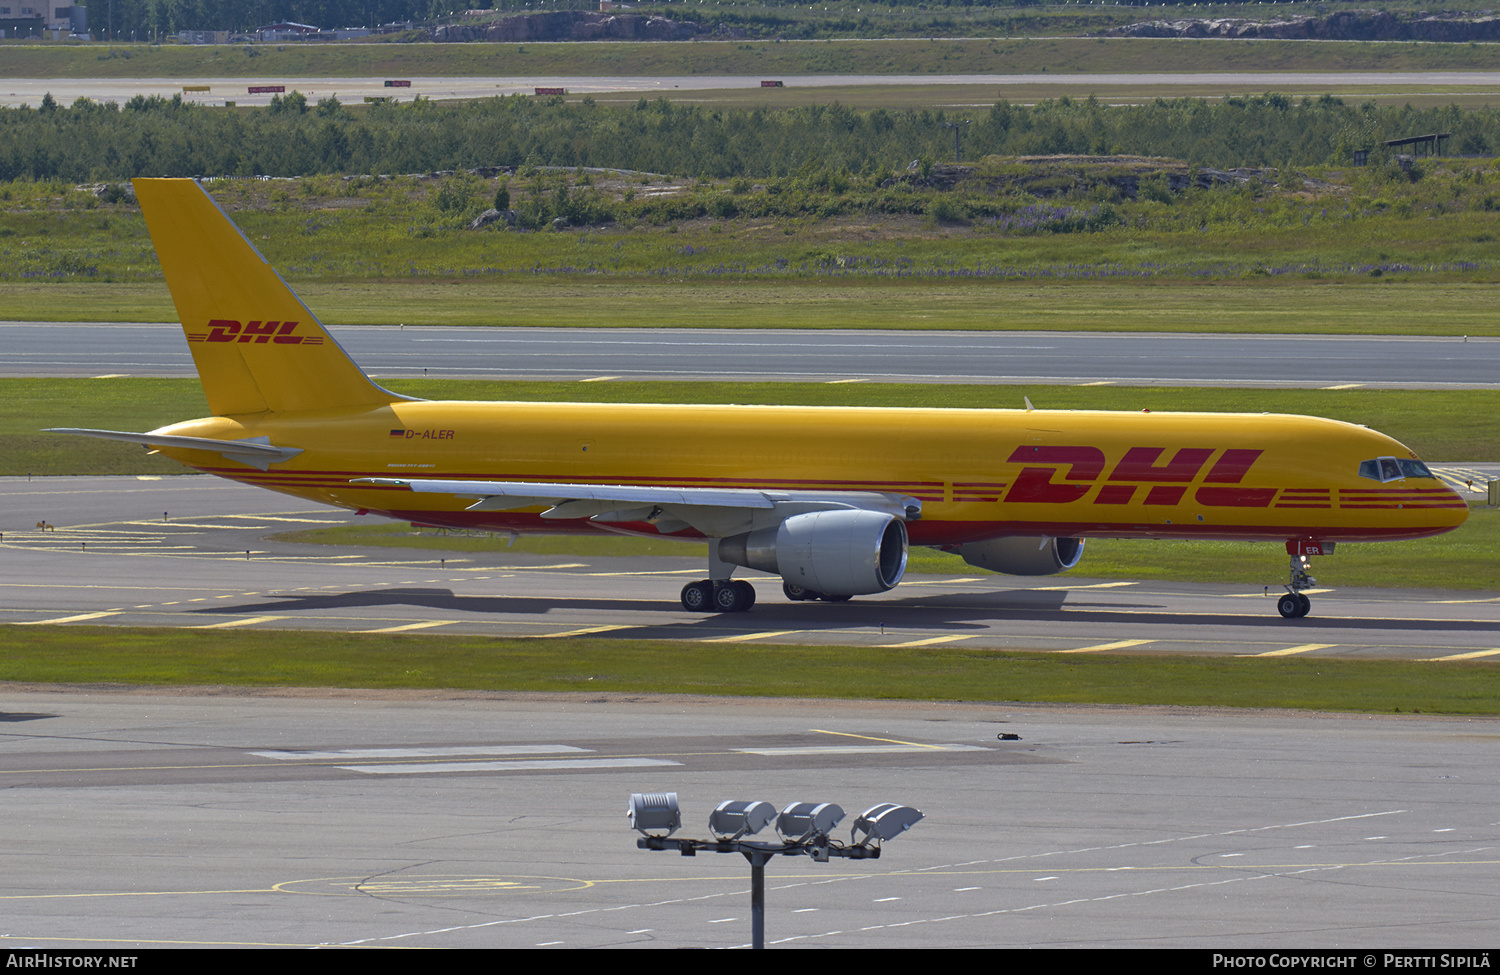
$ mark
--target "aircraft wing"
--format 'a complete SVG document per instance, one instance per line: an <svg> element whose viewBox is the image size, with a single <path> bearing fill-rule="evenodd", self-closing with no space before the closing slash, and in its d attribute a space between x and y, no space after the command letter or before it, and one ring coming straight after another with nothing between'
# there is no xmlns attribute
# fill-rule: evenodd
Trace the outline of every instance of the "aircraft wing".
<svg viewBox="0 0 1500 975"><path fill-rule="evenodd" d="M473 481L391 478L357 478L353 483L405 488L413 492L442 494L474 500L466 511L506 510L550 504L541 517L552 519L586 518L601 523L651 521L661 533L669 533L691 527L709 536L721 536L773 526L797 513L846 508L881 511L906 521L920 517L921 500L904 495L869 492L789 492L742 488L715 488L504 481Z"/></svg>
<svg viewBox="0 0 1500 975"><path fill-rule="evenodd" d="M231 460L266 471L270 464L283 462L303 452L301 448L271 446L266 436L230 441L205 438L78 428L52 428L44 431L63 434L76 435L135 443L150 447L170 447L211 451Z"/></svg>

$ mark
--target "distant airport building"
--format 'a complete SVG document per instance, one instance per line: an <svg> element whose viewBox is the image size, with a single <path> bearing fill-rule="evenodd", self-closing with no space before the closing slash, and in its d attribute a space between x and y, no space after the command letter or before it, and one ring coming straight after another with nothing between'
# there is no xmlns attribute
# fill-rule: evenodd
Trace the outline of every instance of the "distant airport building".
<svg viewBox="0 0 1500 975"><path fill-rule="evenodd" d="M226 44L230 42L230 31L200 30L185 30L179 32L176 36L179 43L188 44Z"/></svg>
<svg viewBox="0 0 1500 975"><path fill-rule="evenodd" d="M69 37L88 38L87 6L73 4L68 0L0 0L0 31L8 38L46 36L55 39L64 39Z"/></svg>
<svg viewBox="0 0 1500 975"><path fill-rule="evenodd" d="M304 39L319 33L319 27L292 22L281 22L257 28L253 32L258 39L264 42Z"/></svg>

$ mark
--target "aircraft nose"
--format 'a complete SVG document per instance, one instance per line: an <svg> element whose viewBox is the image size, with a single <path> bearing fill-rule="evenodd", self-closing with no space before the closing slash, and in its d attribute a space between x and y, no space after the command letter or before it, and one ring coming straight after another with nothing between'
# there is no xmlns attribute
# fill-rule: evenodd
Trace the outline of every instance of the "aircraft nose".
<svg viewBox="0 0 1500 975"><path fill-rule="evenodd" d="M1449 493L1450 502L1455 506L1447 509L1453 513L1454 517L1452 524L1455 528L1464 523L1469 515L1469 507L1467 499L1457 492L1450 488Z"/></svg>

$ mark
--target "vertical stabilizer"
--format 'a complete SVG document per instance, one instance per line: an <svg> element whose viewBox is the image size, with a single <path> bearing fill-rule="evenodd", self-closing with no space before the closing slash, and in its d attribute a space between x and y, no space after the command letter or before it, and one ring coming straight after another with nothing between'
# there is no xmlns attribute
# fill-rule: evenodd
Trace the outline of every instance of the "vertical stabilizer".
<svg viewBox="0 0 1500 975"><path fill-rule="evenodd" d="M216 416L383 405L405 399L371 382L201 186L191 179L137 179L133 183L210 406Z"/></svg>

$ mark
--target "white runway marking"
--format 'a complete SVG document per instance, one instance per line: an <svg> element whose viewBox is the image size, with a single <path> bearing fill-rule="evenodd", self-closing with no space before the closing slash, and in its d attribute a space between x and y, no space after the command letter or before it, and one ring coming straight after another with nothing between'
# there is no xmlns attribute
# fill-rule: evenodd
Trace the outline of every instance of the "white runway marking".
<svg viewBox="0 0 1500 975"><path fill-rule="evenodd" d="M344 770L369 774L435 774L481 772L553 770L572 771L600 769L681 766L679 762L657 759L620 757L612 758L503 761L489 762L338 766Z"/></svg>

